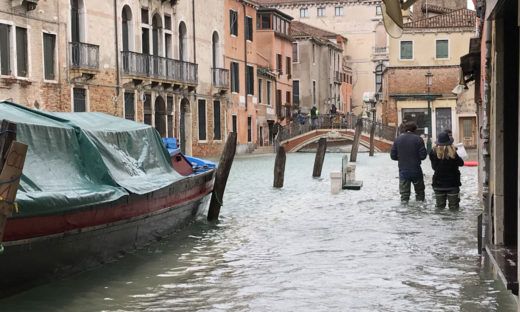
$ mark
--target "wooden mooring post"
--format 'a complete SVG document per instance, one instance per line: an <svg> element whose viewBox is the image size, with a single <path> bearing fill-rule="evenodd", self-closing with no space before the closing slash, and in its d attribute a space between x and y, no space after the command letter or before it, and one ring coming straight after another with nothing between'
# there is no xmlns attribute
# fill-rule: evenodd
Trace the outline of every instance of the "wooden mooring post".
<svg viewBox="0 0 520 312"><path fill-rule="evenodd" d="M223 196L228 177L236 151L237 137L237 132L230 132L226 141L223 152L222 152L219 163L216 173L214 186L211 198L207 219L209 221L215 221L219 219L220 208L223 204Z"/></svg>
<svg viewBox="0 0 520 312"><path fill-rule="evenodd" d="M326 151L327 144L326 143L326 138L320 138L318 142L318 146L315 158L314 166L313 171L313 177L319 177L321 176L322 168Z"/></svg>
<svg viewBox="0 0 520 312"><path fill-rule="evenodd" d="M15 200L24 164L28 146L24 144L15 141L16 137L16 124L3 119L0 129L0 253L3 252L3 247L1 244L3 238L5 226L7 222L7 217L11 216L16 205Z"/></svg>
<svg viewBox="0 0 520 312"><path fill-rule="evenodd" d="M284 175L286 159L286 154L285 149L283 146L279 146L277 150L276 154L274 170L274 176L273 187L278 188L279 188L283 187L284 181Z"/></svg>
<svg viewBox="0 0 520 312"><path fill-rule="evenodd" d="M350 158L350 162L356 162L359 144L360 136L362 131L363 123L362 118L358 118L357 120L354 139L352 146Z"/></svg>
<svg viewBox="0 0 520 312"><path fill-rule="evenodd" d="M370 134L370 143L369 156L373 156L374 154L374 141L376 125L375 122L372 122L372 124Z"/></svg>

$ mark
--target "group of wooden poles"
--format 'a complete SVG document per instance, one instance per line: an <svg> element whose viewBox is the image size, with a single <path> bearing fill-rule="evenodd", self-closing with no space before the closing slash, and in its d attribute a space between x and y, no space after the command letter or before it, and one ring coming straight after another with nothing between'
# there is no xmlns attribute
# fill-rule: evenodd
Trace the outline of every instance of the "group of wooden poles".
<svg viewBox="0 0 520 312"><path fill-rule="evenodd" d="M217 221L223 201L222 200L227 180L229 174L236 150L237 136L236 132L231 132L228 137L222 153L216 173L214 186L207 218L210 221ZM283 187L286 158L286 152L283 146L279 146L276 151L273 187L278 188ZM327 145L326 138L320 138L318 142L318 146L316 154L312 177L320 177L324 160ZM360 117L356 123L354 139L352 146L350 157L350 162L356 162L360 138L363 126L363 122ZM374 151L374 145L375 123L373 123L370 134L370 150L369 155L373 157Z"/></svg>

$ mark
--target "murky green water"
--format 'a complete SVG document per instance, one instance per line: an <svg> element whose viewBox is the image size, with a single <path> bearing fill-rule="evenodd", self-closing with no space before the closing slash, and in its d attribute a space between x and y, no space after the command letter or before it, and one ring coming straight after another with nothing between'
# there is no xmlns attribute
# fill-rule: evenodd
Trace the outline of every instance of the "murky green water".
<svg viewBox="0 0 520 312"><path fill-rule="evenodd" d="M430 202L403 207L399 204L397 164L385 153L370 157L365 154L358 155L357 178L365 182L361 191L343 191L338 195L330 195L329 171L341 169L341 154L326 154L321 180L311 178L315 154L288 154L284 189L272 189L274 155L236 157L229 179L220 221L217 225L208 224L203 220L179 232L173 237L99 268L68 279L36 288L16 296L0 301L0 311L301 311L517 311L513 298L494 277L485 259L481 260L476 248L476 227L479 211L477 195L477 168L462 167L463 192L460 211L438 211L432 206L431 187L427 187ZM429 186L432 172L427 161L423 166Z"/></svg>

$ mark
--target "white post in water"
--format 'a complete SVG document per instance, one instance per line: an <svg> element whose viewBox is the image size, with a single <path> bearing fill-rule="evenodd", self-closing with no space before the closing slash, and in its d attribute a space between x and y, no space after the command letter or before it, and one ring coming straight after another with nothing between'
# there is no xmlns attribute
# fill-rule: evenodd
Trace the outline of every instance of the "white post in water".
<svg viewBox="0 0 520 312"><path fill-rule="evenodd" d="M334 194L338 194L342 188L342 175L340 171L331 171L330 173L331 189L331 193Z"/></svg>
<svg viewBox="0 0 520 312"><path fill-rule="evenodd" d="M345 179L347 183L348 182L355 181L355 173L356 165L354 164L348 164L346 170L346 175Z"/></svg>

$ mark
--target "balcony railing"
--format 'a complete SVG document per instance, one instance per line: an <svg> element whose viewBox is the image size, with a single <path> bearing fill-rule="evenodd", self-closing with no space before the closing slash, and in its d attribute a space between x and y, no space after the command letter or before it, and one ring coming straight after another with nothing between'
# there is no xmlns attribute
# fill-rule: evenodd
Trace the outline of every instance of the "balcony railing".
<svg viewBox="0 0 520 312"><path fill-rule="evenodd" d="M219 88L224 88L229 89L229 71L228 69L218 68L212 68L212 85Z"/></svg>
<svg viewBox="0 0 520 312"><path fill-rule="evenodd" d="M388 47L374 47L373 50L373 54L376 55L384 55L388 54Z"/></svg>
<svg viewBox="0 0 520 312"><path fill-rule="evenodd" d="M84 68L96 70L99 69L99 46L91 44L78 42L69 42L69 60L71 68Z"/></svg>
<svg viewBox="0 0 520 312"><path fill-rule="evenodd" d="M198 83L198 64L157 56L127 51L123 51L121 54L123 69L124 74L148 77L182 82L194 84Z"/></svg>

